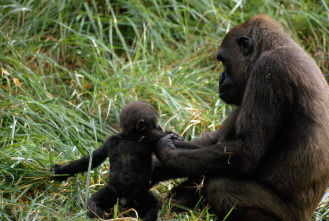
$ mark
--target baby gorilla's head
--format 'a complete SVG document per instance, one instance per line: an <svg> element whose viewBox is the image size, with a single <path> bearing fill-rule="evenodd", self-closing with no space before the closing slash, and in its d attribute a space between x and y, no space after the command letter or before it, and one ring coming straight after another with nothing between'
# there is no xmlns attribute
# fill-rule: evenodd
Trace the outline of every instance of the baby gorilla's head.
<svg viewBox="0 0 329 221"><path fill-rule="evenodd" d="M120 114L120 123L123 130L123 132L129 133L134 132L142 132L150 130L158 129L160 128L157 124L158 115L155 109L149 104L145 102L139 101L134 101L125 105L122 110Z"/></svg>

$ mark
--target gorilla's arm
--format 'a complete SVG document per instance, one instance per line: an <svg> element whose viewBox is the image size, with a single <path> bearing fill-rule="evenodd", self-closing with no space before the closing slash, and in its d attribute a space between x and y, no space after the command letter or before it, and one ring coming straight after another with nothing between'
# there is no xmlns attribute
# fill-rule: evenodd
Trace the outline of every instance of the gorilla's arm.
<svg viewBox="0 0 329 221"><path fill-rule="evenodd" d="M184 142L183 138L179 137L176 133L173 133L173 137L177 137L180 139L173 139L173 144L175 148L195 149L209 148L210 146L214 145L224 138L229 139L234 135L234 124L240 109L239 107L236 107L227 118L221 127L217 130L213 132L208 132L204 133L201 137L196 138L191 142ZM171 167L164 166L154 155L152 165L152 173L151 178L152 184L156 183L160 181L187 176L185 170L178 169L174 166L170 168ZM203 172L197 171L194 174L194 171L189 171L191 172L190 177L194 175L197 176ZM185 163L188 164L188 162Z"/></svg>
<svg viewBox="0 0 329 221"><path fill-rule="evenodd" d="M260 164L272 142L276 133L281 125L285 113L289 111L289 106L292 102L289 91L293 91L287 83L283 84L287 79L280 79L282 75L286 78L290 74L285 74L285 70L278 67L269 67L269 65L279 63L282 56L278 55L271 55L271 57L266 57L259 60L255 65L250 77L245 93L246 102L242 101L241 107L234 112L232 118L236 118L236 122L229 121L223 125L217 135L220 135L224 131L225 136L222 138L218 136L218 143L198 149L176 148L172 139L172 135L168 135L159 141L155 151L156 155L162 164L167 168L185 176L193 176L214 173L228 173L235 174L248 173L252 171ZM267 72L263 73L266 65ZM275 58L275 61L270 60Z"/></svg>
<svg viewBox="0 0 329 221"><path fill-rule="evenodd" d="M172 168L173 169L163 166L163 165L158 159L156 156L152 156L152 171L150 180L152 185L161 181L177 178L185 177L186 175L177 170Z"/></svg>
<svg viewBox="0 0 329 221"><path fill-rule="evenodd" d="M56 164L54 169L54 173L57 174L68 174L71 176L77 173L87 171L89 165L90 155L85 155L85 156L78 160L73 161L67 164L61 165ZM100 147L93 151L92 156L92 163L91 167L92 169L100 165L108 156L108 151L115 142L116 137L114 136L110 136ZM68 177L66 176L56 176L55 178L62 180Z"/></svg>
<svg viewBox="0 0 329 221"><path fill-rule="evenodd" d="M231 165L231 156L232 152L228 152L226 148L219 143L211 146L207 146L198 148L192 143L185 142L184 145L182 141L175 141L175 137L170 134L160 140L157 145L155 153L158 158L164 167L163 171L164 170L174 171L173 177L190 177L202 175L215 172L216 171L220 171L225 168L226 170L230 169L234 167L234 165ZM174 143L178 144L180 147L176 147ZM188 147L191 143L192 148Z"/></svg>

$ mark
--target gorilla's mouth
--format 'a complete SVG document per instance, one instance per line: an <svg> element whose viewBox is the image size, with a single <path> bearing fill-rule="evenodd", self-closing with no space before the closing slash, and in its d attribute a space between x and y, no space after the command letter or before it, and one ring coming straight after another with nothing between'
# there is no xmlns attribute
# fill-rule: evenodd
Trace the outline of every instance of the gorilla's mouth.
<svg viewBox="0 0 329 221"><path fill-rule="evenodd" d="M222 96L228 93L229 93L232 88L232 85L228 77L226 71L226 67L223 72L220 74L219 85L219 95Z"/></svg>
<svg viewBox="0 0 329 221"><path fill-rule="evenodd" d="M232 85L222 85L221 87L220 85L219 92L219 96L222 96L229 93L232 87Z"/></svg>
<svg viewBox="0 0 329 221"><path fill-rule="evenodd" d="M225 68L224 71L220 74L219 85L220 85L224 82L226 73L225 72Z"/></svg>

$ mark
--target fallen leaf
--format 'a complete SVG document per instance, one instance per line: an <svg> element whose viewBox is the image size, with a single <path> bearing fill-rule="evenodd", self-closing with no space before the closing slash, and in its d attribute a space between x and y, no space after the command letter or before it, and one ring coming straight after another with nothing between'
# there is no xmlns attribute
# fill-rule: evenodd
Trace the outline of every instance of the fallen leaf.
<svg viewBox="0 0 329 221"><path fill-rule="evenodd" d="M20 87L21 87L21 83L20 83L19 79L15 78L13 78L14 84Z"/></svg>
<svg viewBox="0 0 329 221"><path fill-rule="evenodd" d="M93 84L91 81L90 83L84 84L83 87L84 89L89 90Z"/></svg>

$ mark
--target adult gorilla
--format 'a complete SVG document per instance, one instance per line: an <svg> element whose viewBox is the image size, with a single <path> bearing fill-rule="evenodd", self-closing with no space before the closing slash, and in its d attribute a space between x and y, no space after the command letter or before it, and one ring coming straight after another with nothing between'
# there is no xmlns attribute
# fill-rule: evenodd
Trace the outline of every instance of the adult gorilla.
<svg viewBox="0 0 329 221"><path fill-rule="evenodd" d="M232 29L224 39L217 53L217 59L223 63L224 69L219 81L219 96L227 103L237 105L218 131L207 133L190 143L173 139L174 135L168 135L160 140L156 149L156 154L163 167L158 165L154 170L153 177L154 182L171 177L188 177L193 181L205 175L202 192L218 216L222 218L234 207L233 213L228 217L232 220L308 220L312 215L328 186L329 180L329 88L320 70L312 58L278 25L265 15L260 15L251 18L244 23ZM192 199L190 192L179 187L177 191L178 199L187 202Z"/></svg>

